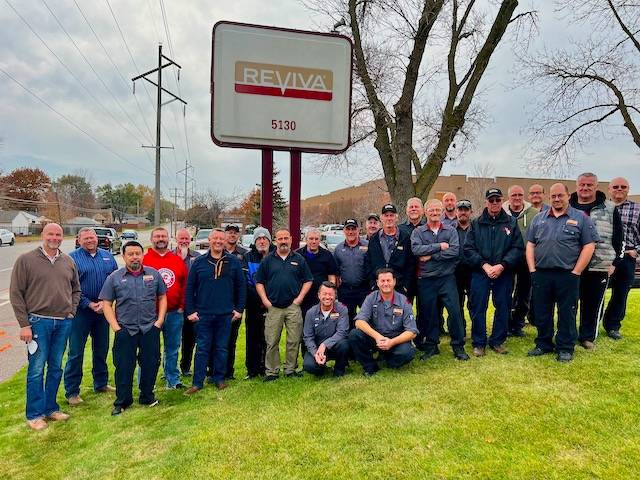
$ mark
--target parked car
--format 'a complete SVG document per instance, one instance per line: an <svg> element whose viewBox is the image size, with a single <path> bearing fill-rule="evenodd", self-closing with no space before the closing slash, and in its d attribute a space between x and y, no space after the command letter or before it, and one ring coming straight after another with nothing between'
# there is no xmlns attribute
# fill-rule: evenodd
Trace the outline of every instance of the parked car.
<svg viewBox="0 0 640 480"><path fill-rule="evenodd" d="M113 255L120 253L122 244L122 242L117 233L115 229L111 228L103 227L94 227L94 231L95 231L98 238L98 247L110 251ZM77 237L76 238L75 245L77 249L80 245Z"/></svg>
<svg viewBox="0 0 640 480"><path fill-rule="evenodd" d="M124 230L121 235L120 238L123 240L137 240L138 238L138 233L134 230Z"/></svg>
<svg viewBox="0 0 640 480"><path fill-rule="evenodd" d="M0 246L7 244L11 246L15 244L15 236L11 231L4 229L0 229Z"/></svg>
<svg viewBox="0 0 640 480"><path fill-rule="evenodd" d="M336 247L341 243L345 241L345 235L341 232L334 232L329 233L325 234L323 233L321 237L321 242L329 251L334 252Z"/></svg>
<svg viewBox="0 0 640 480"><path fill-rule="evenodd" d="M200 229L197 233L195 239L195 250L205 250L209 248L209 243L208 239L210 232L211 234L212 229Z"/></svg>

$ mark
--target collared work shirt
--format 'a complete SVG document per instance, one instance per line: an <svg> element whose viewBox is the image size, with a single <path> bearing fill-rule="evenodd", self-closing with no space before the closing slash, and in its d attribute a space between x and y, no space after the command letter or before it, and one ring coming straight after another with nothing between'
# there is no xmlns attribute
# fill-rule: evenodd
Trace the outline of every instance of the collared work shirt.
<svg viewBox="0 0 640 480"><path fill-rule="evenodd" d="M381 229L379 232L380 239L380 243L384 258L386 263L389 263L390 257L398 242L399 236L399 227L397 227L395 235L388 235Z"/></svg>
<svg viewBox="0 0 640 480"><path fill-rule="evenodd" d="M368 247L368 241L360 239L356 245L351 247L344 242L338 245L334 252L334 256L338 269L338 273L341 279L341 284L352 287L358 287L367 283L368 279L366 261L366 255Z"/></svg>
<svg viewBox="0 0 640 480"><path fill-rule="evenodd" d="M417 334L418 332L412 308L404 295L395 291L392 301L384 301L381 296L378 289L368 295L364 301L362 306L355 318L355 321L362 320L366 322L375 330L382 335L388 338L394 338L407 331Z"/></svg>
<svg viewBox="0 0 640 480"><path fill-rule="evenodd" d="M533 221L529 228L527 236L528 241L535 244L535 267L543 269L552 269L573 270L584 245L600 241L599 237L591 219L583 212L569 206L566 213L556 218L551 208L540 213L534 217Z"/></svg>
<svg viewBox="0 0 640 480"><path fill-rule="evenodd" d="M255 277L256 282L264 285L267 297L272 304L278 308L285 308L291 305L294 299L299 295L304 283L312 281L313 277L308 265L304 258L299 254L291 251L288 256L284 259L278 255L277 251L275 251L264 258L259 267Z"/></svg>
<svg viewBox="0 0 640 480"><path fill-rule="evenodd" d="M91 255L86 249L79 247L69 254L74 261L77 267L82 294L80 300L80 308L89 308L89 303L98 301L98 297L103 286L106 280L110 274L118 269L117 263L113 255L104 249L98 248L95 254Z"/></svg>
<svg viewBox="0 0 640 480"><path fill-rule="evenodd" d="M115 311L118 324L127 330L130 335L134 335L139 332L146 333L151 329L158 317L156 305L158 297L166 294L167 290L165 283L156 269L143 265L143 274L134 276L125 266L112 273L106 280L99 296L99 300L116 301Z"/></svg>
<svg viewBox="0 0 640 480"><path fill-rule="evenodd" d="M305 317L303 331L303 339L308 351L314 356L320 344L324 343L327 349L333 348L339 341L347 338L349 327L348 311L347 307L337 301L329 315L325 317L319 304L310 308Z"/></svg>

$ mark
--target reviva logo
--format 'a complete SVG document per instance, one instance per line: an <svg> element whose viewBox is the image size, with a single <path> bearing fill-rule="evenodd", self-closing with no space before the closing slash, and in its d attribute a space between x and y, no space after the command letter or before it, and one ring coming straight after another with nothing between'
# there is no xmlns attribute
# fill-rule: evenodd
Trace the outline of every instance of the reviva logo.
<svg viewBox="0 0 640 480"><path fill-rule="evenodd" d="M325 101L332 101L333 77L333 72L329 70L306 68L299 67L238 61L235 65L235 92L239 93Z"/></svg>

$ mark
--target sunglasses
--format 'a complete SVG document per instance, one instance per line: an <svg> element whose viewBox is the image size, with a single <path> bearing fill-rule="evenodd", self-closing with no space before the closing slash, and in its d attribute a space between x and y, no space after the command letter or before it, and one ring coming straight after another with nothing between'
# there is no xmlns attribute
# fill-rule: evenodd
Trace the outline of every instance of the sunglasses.
<svg viewBox="0 0 640 480"><path fill-rule="evenodd" d="M500 197L492 197L486 200L488 201L488 202L493 204L494 203L502 203L502 198Z"/></svg>
<svg viewBox="0 0 640 480"><path fill-rule="evenodd" d="M626 190L628 187L625 185L614 185L610 187L614 190Z"/></svg>

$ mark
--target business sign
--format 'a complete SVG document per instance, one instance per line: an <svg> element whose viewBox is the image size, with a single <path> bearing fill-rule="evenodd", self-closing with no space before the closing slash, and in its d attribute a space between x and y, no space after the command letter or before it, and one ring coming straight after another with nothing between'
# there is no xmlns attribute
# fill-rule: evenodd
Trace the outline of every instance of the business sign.
<svg viewBox="0 0 640 480"><path fill-rule="evenodd" d="M352 44L348 38L340 35L290 30L220 21L213 28L211 85L212 100L211 110L211 135L214 142L221 146L252 148L269 148L277 150L297 150L306 152L335 153L346 150L350 140L350 116L352 65Z"/></svg>

